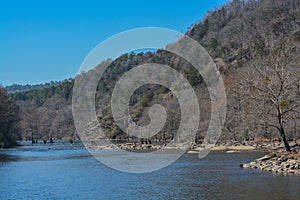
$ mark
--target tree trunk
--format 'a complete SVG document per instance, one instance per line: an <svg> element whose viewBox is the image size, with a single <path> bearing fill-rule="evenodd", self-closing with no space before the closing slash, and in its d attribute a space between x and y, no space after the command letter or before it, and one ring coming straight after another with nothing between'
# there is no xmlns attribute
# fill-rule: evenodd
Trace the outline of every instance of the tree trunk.
<svg viewBox="0 0 300 200"><path fill-rule="evenodd" d="M50 143L54 143L53 140L51 132L49 136Z"/></svg>
<svg viewBox="0 0 300 200"><path fill-rule="evenodd" d="M35 142L33 135L33 131L31 134L31 139L33 145Z"/></svg>
<svg viewBox="0 0 300 200"><path fill-rule="evenodd" d="M288 152L292 151L290 149L289 143L287 142L285 132L283 127L283 123L282 112L280 108L280 107L277 108L278 114L277 112L278 116L278 120L280 127L280 135L282 140L284 144L284 146L286 151Z"/></svg>
<svg viewBox="0 0 300 200"><path fill-rule="evenodd" d="M289 144L286 139L285 132L282 125L280 125L280 135L284 144L284 146L287 152L290 152L291 151L290 148Z"/></svg>

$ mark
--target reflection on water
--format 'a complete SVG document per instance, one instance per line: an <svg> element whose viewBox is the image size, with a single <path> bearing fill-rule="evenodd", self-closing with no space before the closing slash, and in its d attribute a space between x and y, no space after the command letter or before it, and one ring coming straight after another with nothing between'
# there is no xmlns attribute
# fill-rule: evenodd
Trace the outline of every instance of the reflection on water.
<svg viewBox="0 0 300 200"><path fill-rule="evenodd" d="M247 162L264 154L260 152L249 152L229 154L218 152L212 152L204 160L199 160L196 154L186 154L179 160L170 166L155 172L143 174L130 174L113 170L101 164L95 159L79 144L72 145L60 143L60 144L24 146L8 150L1 150L0 175L0 199L300 199L300 176L275 175L257 170L239 168L240 163Z"/></svg>
<svg viewBox="0 0 300 200"><path fill-rule="evenodd" d="M0 152L0 165L5 164L7 162L13 161L17 161L17 157L15 156L10 155L6 154L1 154L1 150Z"/></svg>

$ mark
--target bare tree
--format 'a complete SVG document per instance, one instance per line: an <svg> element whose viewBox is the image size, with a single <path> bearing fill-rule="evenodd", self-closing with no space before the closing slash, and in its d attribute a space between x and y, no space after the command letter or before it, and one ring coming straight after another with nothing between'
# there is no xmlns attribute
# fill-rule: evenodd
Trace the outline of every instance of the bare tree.
<svg viewBox="0 0 300 200"><path fill-rule="evenodd" d="M264 41L266 58L257 56L252 59L251 63L250 72L247 73L241 81L244 85L244 86L249 88L249 96L253 104L253 110L256 110L257 121L263 122L262 125L266 127L272 127L278 130L286 151L290 151L290 147L286 137L285 124L288 121L292 119L299 119L300 95L300 84L299 75L300 75L297 57L291 55L299 55L299 49L286 39L282 38L281 39L266 41Z"/></svg>

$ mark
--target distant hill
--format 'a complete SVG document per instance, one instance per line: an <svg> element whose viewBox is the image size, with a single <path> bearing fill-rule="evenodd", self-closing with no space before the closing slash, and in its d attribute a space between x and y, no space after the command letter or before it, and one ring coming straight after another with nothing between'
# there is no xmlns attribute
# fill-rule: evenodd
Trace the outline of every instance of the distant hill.
<svg viewBox="0 0 300 200"><path fill-rule="evenodd" d="M6 91L10 94L18 92L23 92L31 90L36 90L45 88L49 88L53 86L57 86L61 84L61 81L51 81L50 83L34 84L35 85L27 84L25 85L15 84L8 86L4 87Z"/></svg>

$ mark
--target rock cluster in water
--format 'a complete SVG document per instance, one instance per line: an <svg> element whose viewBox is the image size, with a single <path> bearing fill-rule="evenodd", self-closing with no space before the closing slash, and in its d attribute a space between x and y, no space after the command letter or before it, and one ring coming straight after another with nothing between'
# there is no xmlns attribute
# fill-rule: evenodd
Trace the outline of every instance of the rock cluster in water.
<svg viewBox="0 0 300 200"><path fill-rule="evenodd" d="M245 168L249 168L260 169L265 171L269 171L274 173L283 174L293 174L300 175L300 150L299 145L296 150L295 148L292 152L288 153L283 150L280 150L274 153L265 156L255 160L252 162L244 164L241 164L241 167Z"/></svg>

